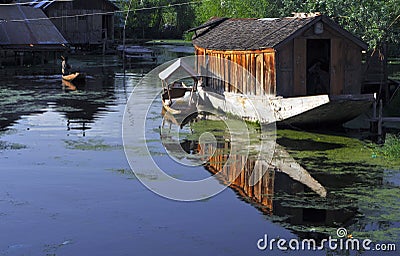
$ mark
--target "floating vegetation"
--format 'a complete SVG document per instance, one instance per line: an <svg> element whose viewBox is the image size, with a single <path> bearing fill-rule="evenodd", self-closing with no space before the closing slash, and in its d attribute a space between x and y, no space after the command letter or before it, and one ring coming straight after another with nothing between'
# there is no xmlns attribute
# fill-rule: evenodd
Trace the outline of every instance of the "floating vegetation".
<svg viewBox="0 0 400 256"><path fill-rule="evenodd" d="M394 159L389 159L385 157L380 157L377 151L377 147L371 143L362 141L358 139L349 137L335 135L314 133L308 132L288 130L277 130L277 142L286 148L287 148L294 158L304 163L316 162L318 167L326 168L319 165L323 165L325 166L331 164L335 166L345 163L354 163L349 165L350 166L358 163L362 166L385 168L400 167L400 158Z"/></svg>
<svg viewBox="0 0 400 256"><path fill-rule="evenodd" d="M367 141L342 135L328 134L289 130L277 130L277 143L285 148L296 161L304 168L328 191L327 198L317 197L305 187L282 174L275 173L274 182L274 191L271 198L273 202L273 209L258 203L253 206L267 213L270 219L279 223L303 237L316 237L334 236L338 227L346 227L353 236L359 238L369 238L376 242L385 241L398 241L400 234L400 216L396 213L400 212L400 187L396 182L392 182L393 172L399 172L400 162L400 138L395 136L388 136L386 144L381 148ZM190 124L191 131L186 140L196 142L203 133L212 133L218 142L225 141L236 135L234 127L229 133L227 126L223 121L207 120L200 120ZM248 124L250 132L250 142L252 146L260 143L259 126ZM253 204L251 197L241 194L241 199ZM229 154L221 149L218 154ZM390 174L387 169L393 170Z"/></svg>
<svg viewBox="0 0 400 256"><path fill-rule="evenodd" d="M369 238L376 242L383 241L398 241L400 236L400 229L398 226L400 222L400 215L398 214L400 211L400 188L385 186L360 186L349 187L336 192L336 196L350 198L355 202L362 214L357 223L356 223L349 228L353 231L353 236L359 238Z"/></svg>
<svg viewBox="0 0 400 256"><path fill-rule="evenodd" d="M16 143L11 143L3 141L0 141L0 150L18 150L27 148L26 145L24 145Z"/></svg>
<svg viewBox="0 0 400 256"><path fill-rule="evenodd" d="M128 179L136 179L136 177L133 172L133 171L129 169L121 168L113 169L114 168L110 169L106 169L112 172L117 173L124 176L127 176Z"/></svg>
<svg viewBox="0 0 400 256"><path fill-rule="evenodd" d="M390 182L393 172L399 172L400 160L400 137L393 135L388 135L385 145L381 147L358 139L343 136L286 130L278 130L278 143L284 146L297 161L317 180L328 190L327 202L316 201L299 199L289 195L285 198L275 198L275 200L282 201L284 206L305 209L309 208L330 210L332 204L338 209L356 209L351 222L345 226L355 238L369 238L376 242L385 241L398 241L400 236L400 215L400 187L394 183ZM320 234L332 235L337 227L328 225L292 225L287 227L298 232L308 232L310 228ZM391 173L384 170L393 169Z"/></svg>
<svg viewBox="0 0 400 256"><path fill-rule="evenodd" d="M260 133L260 125L256 123L249 122L245 122L241 120L235 119L229 119L224 121L220 120L202 120L198 122L194 122L190 124L191 129L192 133L187 136L187 140L198 140L202 134L207 133L212 133L216 139L222 141L225 139L229 140L232 136L239 137L243 136L247 140L247 134L249 135L250 141L251 144L255 143L259 143L261 134ZM244 133L242 131L244 124L248 130L248 133Z"/></svg>
<svg viewBox="0 0 400 256"><path fill-rule="evenodd" d="M88 139L87 141L77 140L64 140L65 144L68 149L88 151L104 151L117 150L121 150L124 148L120 145L112 145L106 144L105 145L104 140L98 139Z"/></svg>

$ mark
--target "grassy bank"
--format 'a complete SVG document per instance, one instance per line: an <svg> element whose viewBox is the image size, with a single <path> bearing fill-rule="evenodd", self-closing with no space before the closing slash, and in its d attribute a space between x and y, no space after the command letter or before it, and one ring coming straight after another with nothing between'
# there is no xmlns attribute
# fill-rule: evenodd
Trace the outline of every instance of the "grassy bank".
<svg viewBox="0 0 400 256"><path fill-rule="evenodd" d="M379 147L376 148L376 151L382 156L386 159L389 160L398 161L399 158L400 160L400 136L395 134L388 134L387 133L385 142L383 146Z"/></svg>

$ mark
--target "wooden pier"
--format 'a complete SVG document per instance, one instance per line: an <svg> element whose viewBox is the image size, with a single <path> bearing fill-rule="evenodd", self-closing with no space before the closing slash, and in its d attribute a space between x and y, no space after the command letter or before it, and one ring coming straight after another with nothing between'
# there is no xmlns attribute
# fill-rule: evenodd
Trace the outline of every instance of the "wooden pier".
<svg viewBox="0 0 400 256"><path fill-rule="evenodd" d="M398 117L384 117L383 114L383 102L381 99L378 104L376 100L373 104L373 116L370 120L369 118L370 123L371 131L376 140L377 143L380 144L384 143L384 139L385 135L383 129L383 124L386 123L395 123L399 122L400 124L400 116Z"/></svg>

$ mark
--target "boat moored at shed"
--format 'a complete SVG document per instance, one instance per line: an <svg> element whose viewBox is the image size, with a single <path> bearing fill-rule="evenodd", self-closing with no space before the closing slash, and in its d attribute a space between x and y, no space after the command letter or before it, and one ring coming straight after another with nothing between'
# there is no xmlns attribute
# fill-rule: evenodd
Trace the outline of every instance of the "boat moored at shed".
<svg viewBox="0 0 400 256"><path fill-rule="evenodd" d="M201 26L193 29L193 43L197 60L197 70L204 79L203 86L198 89L203 103L249 120L267 123L274 121L295 125L312 124L341 124L354 118L368 109L375 99L373 94L361 94L361 85L363 80L362 59L362 51L367 50L367 44L341 27L328 17L318 14L297 14L293 17L265 19L239 19L213 18ZM252 102L253 108L246 107L247 101ZM265 111L274 112L272 119Z"/></svg>

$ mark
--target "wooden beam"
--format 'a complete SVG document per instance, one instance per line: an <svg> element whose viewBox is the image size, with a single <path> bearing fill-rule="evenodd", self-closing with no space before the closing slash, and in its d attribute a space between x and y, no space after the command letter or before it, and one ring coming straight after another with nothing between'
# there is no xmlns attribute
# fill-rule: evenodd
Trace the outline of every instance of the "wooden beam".
<svg viewBox="0 0 400 256"><path fill-rule="evenodd" d="M330 94L333 95L338 95L342 94L344 88L345 74L344 67L345 69L344 61L345 63L345 58L343 55L343 40L339 38L336 38L331 40L331 56L330 79Z"/></svg>
<svg viewBox="0 0 400 256"><path fill-rule="evenodd" d="M299 96L306 95L307 91L306 82L306 77L307 51L306 53L307 48L306 39L302 38L298 38L294 39L294 70L293 74L294 78L293 84L294 82L294 96Z"/></svg>

